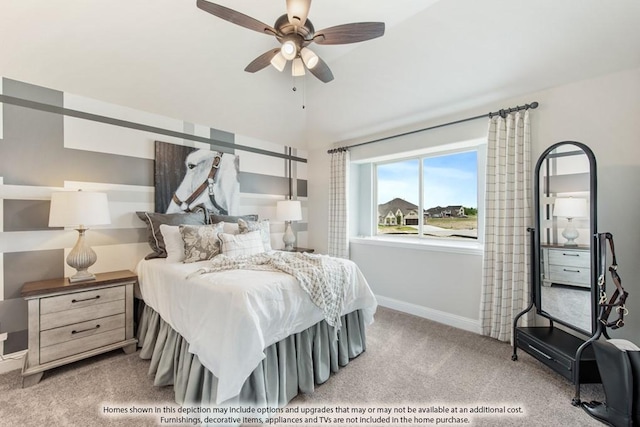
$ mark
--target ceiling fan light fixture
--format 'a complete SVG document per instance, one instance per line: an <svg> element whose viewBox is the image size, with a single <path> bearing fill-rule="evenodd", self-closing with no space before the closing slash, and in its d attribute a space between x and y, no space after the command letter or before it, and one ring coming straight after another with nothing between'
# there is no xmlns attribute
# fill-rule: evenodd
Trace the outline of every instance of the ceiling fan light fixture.
<svg viewBox="0 0 640 427"><path fill-rule="evenodd" d="M305 65L310 69L314 68L317 64L319 60L318 56L312 51L306 47L301 50L300 54Z"/></svg>
<svg viewBox="0 0 640 427"><path fill-rule="evenodd" d="M278 52L270 61L271 65L279 71L281 72L283 71L287 61L284 57L281 52Z"/></svg>
<svg viewBox="0 0 640 427"><path fill-rule="evenodd" d="M302 59L298 57L293 60L292 65L292 75L295 76L301 76L305 75L305 70L304 65Z"/></svg>
<svg viewBox="0 0 640 427"><path fill-rule="evenodd" d="M298 26L303 26L307 19L308 14L310 7L311 0L287 0L286 3L287 13L288 19L291 25Z"/></svg>
<svg viewBox="0 0 640 427"><path fill-rule="evenodd" d="M296 57L297 53L297 47L294 41L292 40L287 40L282 43L281 49L281 53L283 57L287 60L292 60Z"/></svg>

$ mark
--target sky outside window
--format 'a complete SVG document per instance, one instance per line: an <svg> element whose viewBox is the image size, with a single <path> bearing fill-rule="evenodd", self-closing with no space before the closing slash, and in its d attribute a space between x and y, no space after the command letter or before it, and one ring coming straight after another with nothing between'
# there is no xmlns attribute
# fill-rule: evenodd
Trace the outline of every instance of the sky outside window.
<svg viewBox="0 0 640 427"><path fill-rule="evenodd" d="M423 158L424 190L424 209L438 206L461 205L467 207L477 207L477 151L471 151L440 156ZM378 203L385 203L399 197L418 206L419 192L418 186L419 180L419 159L411 159L403 161L378 165Z"/></svg>

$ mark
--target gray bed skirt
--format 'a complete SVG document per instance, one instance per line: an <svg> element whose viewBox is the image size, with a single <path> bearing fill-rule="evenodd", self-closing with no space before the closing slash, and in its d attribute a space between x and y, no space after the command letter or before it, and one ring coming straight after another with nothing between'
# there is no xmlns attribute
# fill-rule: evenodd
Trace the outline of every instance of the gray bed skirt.
<svg viewBox="0 0 640 427"><path fill-rule="evenodd" d="M149 375L154 376L154 386L174 385L175 401L180 404L208 406L235 405L250 405L260 407L282 407L300 392L305 393L313 392L315 384L321 384L327 380L332 372L336 372L366 349L365 327L363 317L357 310L342 317L342 328L334 339L334 329L324 320L299 333L290 336L266 348L264 352L266 356L245 382L238 396L216 405L217 378L201 364L197 356L189 353L187 341L164 321L157 312L145 305L141 313L138 328L138 344L141 348L140 358L150 359Z"/></svg>

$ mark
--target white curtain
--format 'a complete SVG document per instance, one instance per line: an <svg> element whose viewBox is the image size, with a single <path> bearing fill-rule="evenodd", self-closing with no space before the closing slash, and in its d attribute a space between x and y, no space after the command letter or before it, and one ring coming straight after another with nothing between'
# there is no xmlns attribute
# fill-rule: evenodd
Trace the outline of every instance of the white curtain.
<svg viewBox="0 0 640 427"><path fill-rule="evenodd" d="M348 223L348 191L349 175L348 177L350 155L348 149L337 149L331 153L331 159L329 191L328 246L328 254L335 257L349 258Z"/></svg>
<svg viewBox="0 0 640 427"><path fill-rule="evenodd" d="M530 239L527 230L532 224L531 199L532 195L531 186L530 132L529 111L503 116L492 117L489 122L486 169L484 254L480 320L483 334L504 341L512 340L513 318L528 306L530 299ZM518 325L526 325L530 319L523 317Z"/></svg>

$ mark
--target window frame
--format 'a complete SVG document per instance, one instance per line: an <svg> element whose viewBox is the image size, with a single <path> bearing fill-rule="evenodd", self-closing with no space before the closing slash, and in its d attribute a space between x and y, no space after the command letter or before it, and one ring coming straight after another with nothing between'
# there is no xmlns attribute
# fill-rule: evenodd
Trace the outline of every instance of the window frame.
<svg viewBox="0 0 640 427"><path fill-rule="evenodd" d="M470 251L475 253L482 252L484 245L484 194L486 163L486 139L481 138L436 146L410 152L398 153L358 162L371 164L371 204L369 208L371 212L371 228L367 236L352 237L353 242L379 244L402 247L417 247L429 250L439 250L468 253ZM466 152L476 151L477 161L477 190L478 232L477 239L469 240L453 238L427 236L420 234L403 236L378 234L378 166L414 159L418 159L418 175L419 209L424 207L424 190L423 159ZM418 215L419 231L423 228L424 222L423 215Z"/></svg>

